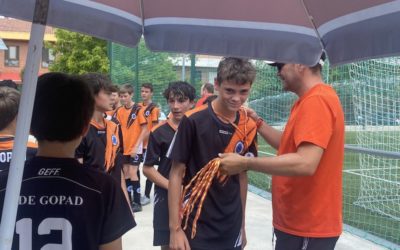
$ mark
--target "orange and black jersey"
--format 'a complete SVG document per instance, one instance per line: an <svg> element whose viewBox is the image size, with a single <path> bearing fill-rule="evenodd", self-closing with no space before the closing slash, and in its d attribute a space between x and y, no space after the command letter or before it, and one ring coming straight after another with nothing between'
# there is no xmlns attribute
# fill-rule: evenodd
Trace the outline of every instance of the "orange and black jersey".
<svg viewBox="0 0 400 250"><path fill-rule="evenodd" d="M120 157L119 155L121 150L121 137L122 137L119 126L113 122L103 118L105 127L92 120L90 123L89 129L87 133L76 150L76 158L82 158L84 167L93 167L102 171L107 172L115 173L117 174L116 178L120 177L121 166Z"/></svg>
<svg viewBox="0 0 400 250"><path fill-rule="evenodd" d="M116 112L114 116L119 122L121 127L123 142L123 155L130 155L133 153L132 150L136 143L140 135L141 131L141 126L147 123L143 110L140 105L134 104L131 108L127 108L124 106L119 107Z"/></svg>
<svg viewBox="0 0 400 250"><path fill-rule="evenodd" d="M0 172L6 170L8 170L11 162L13 146L14 146L14 136L8 135L0 135ZM37 145L36 143L32 141L28 141L27 147L26 158L29 159L36 155L37 149Z"/></svg>
<svg viewBox="0 0 400 250"><path fill-rule="evenodd" d="M13 238L12 249L49 249L60 248L94 250L98 250L100 244L108 243L117 239L136 225L127 202L119 184L110 176L90 168L84 168L76 159L68 158L57 158L36 157L26 162L23 176L16 222L16 232ZM8 171L0 172L0 215L2 211L5 195L5 187L1 178L7 178Z"/></svg>
<svg viewBox="0 0 400 250"><path fill-rule="evenodd" d="M186 164L186 171L183 183L185 185L211 160L218 157L218 153L226 152L226 148L233 143L232 152L249 155L257 155L257 150L254 137L249 144L248 150L244 150L244 144L243 140L231 141L236 131L235 126L222 122L217 116L210 105L205 105L188 112L181 121L168 153L168 157L172 160ZM186 231L190 244L193 248L200 249L233 249L241 245L241 238L242 212L240 192L239 174L229 177L225 185L220 184L217 180L213 180L203 204L203 208L197 224L197 233L194 239L190 239L192 224L197 208L195 208L189 219L188 229ZM239 111L235 123L238 124L241 118Z"/></svg>
<svg viewBox="0 0 400 250"><path fill-rule="evenodd" d="M155 103L151 103L147 105L143 105L145 104L142 102L138 104L142 107L144 116L145 117L147 121L147 125L148 131L151 131L155 123L156 125L159 121L160 110L159 109ZM143 142L143 148L147 148L148 142L148 138L145 138Z"/></svg>
<svg viewBox="0 0 400 250"><path fill-rule="evenodd" d="M172 140L175 133L175 127L166 121L164 124L154 127L149 137L149 141L145 156L144 162L144 166L151 166L158 165L158 171L165 178L169 179L169 174L171 167L171 160L166 157L167 152ZM153 226L155 230L169 230L168 198L168 191L165 189L156 185L155 184L154 203L154 209Z"/></svg>

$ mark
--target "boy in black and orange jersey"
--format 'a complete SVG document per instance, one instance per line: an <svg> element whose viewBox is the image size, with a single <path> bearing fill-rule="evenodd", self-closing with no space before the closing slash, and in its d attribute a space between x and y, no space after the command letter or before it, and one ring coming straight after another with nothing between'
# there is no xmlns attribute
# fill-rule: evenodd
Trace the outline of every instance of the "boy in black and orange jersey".
<svg viewBox="0 0 400 250"><path fill-rule="evenodd" d="M94 109L94 99L90 90L85 82L80 78L71 76L61 73L49 73L39 76L36 94L32 115L31 132L37 138L39 146L37 156L26 162L24 170L12 249L60 249L113 250L122 249L121 236L136 225L129 207L118 183L111 176L91 168L83 167L75 157L75 150L88 128ZM0 172L0 214L2 211L5 194L2 179L6 177L6 172Z"/></svg>
<svg viewBox="0 0 400 250"><path fill-rule="evenodd" d="M150 83L143 83L141 89L141 95L142 101L140 104L142 107L144 115L147 120L147 124L148 132L151 131L152 127L156 126L159 121L158 119L160 114L160 110L155 103L152 102L153 90L153 85ZM150 203L150 194L152 186L152 182L147 179L146 182L144 196L141 197L141 204L146 205ZM145 155L148 143L149 137L149 133L146 133L143 144L143 155Z"/></svg>
<svg viewBox="0 0 400 250"><path fill-rule="evenodd" d="M187 230L183 230L180 214L182 189L182 185L187 185L192 178L207 164L222 152L231 152L254 157L257 153L255 141L256 131L256 123L248 117L246 112L242 107L248 97L256 72L252 64L246 60L237 58L225 58L219 63L217 76L215 83L215 88L219 93L218 97L208 105L203 105L186 113L182 119L167 156L173 161L169 177L168 195L169 209L170 249L211 249L238 250L243 248L246 244L245 224L244 220L247 190L247 172L228 177L225 183L220 183L217 177L213 180L203 203L202 210L197 222L197 232L194 238L191 237L193 221L200 206L196 203L188 221ZM184 197L183 205L187 202L189 197Z"/></svg>
<svg viewBox="0 0 400 250"><path fill-rule="evenodd" d="M143 141L147 133L148 135L147 122L143 110L140 105L133 102L132 99L134 93L132 86L127 84L122 86L120 89L120 97L122 106L116 110L114 117L118 120L121 127L123 142L123 153L124 159L123 170L128 191L132 200L132 207L134 212L138 212L142 210L140 202L140 184L138 174L138 168L140 164L143 150Z"/></svg>
<svg viewBox="0 0 400 250"><path fill-rule="evenodd" d="M103 172L109 173L115 177L118 182L121 182L121 173L122 169L121 154L121 138L119 126L114 122L104 118L104 113L111 110L111 94L110 90L111 82L107 76L97 73L88 73L83 75L82 74L82 79L87 83L93 94L95 99L95 110L87 133L76 150L76 157L82 160L83 165L89 167L93 167Z"/></svg>
<svg viewBox="0 0 400 250"><path fill-rule="evenodd" d="M14 137L16 129L16 121L19 105L20 97L20 93L16 89L8 87L0 87L0 172L9 169L10 164L12 156L12 152L14 144ZM37 149L37 144L30 138L28 142L26 158L28 159L32 158L36 153Z"/></svg>
<svg viewBox="0 0 400 250"><path fill-rule="evenodd" d="M153 246L161 246L161 250L168 249L169 241L168 198L168 179L171 166L171 162L166 156L167 152L180 121L186 112L194 106L195 91L194 87L186 82L171 82L163 94L167 101L172 115L167 121L153 128L149 137L149 141L144 161L143 173L147 178L155 183L155 194L153 220L154 233ZM154 165L158 165L158 169L154 169Z"/></svg>

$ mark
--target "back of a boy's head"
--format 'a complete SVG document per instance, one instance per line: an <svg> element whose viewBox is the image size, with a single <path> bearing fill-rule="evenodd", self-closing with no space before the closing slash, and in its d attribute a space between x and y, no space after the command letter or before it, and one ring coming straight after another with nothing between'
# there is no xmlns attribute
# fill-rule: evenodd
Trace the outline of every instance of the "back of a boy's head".
<svg viewBox="0 0 400 250"><path fill-rule="evenodd" d="M107 92L111 92L112 83L110 79L107 75L99 73L88 73L81 75L82 79L87 83L94 95L98 95L101 90L103 90Z"/></svg>
<svg viewBox="0 0 400 250"><path fill-rule="evenodd" d="M224 81L232 82L238 84L253 83L256 75L256 71L252 63L245 59L232 57L228 57L222 59L219 64L217 71L217 83L220 84Z"/></svg>
<svg viewBox="0 0 400 250"><path fill-rule="evenodd" d="M62 73L46 73L38 78L37 88L32 117L31 130L32 135L34 135L38 141L44 140L65 142L73 140L79 137L88 126L94 110L94 98L92 93L86 82L79 77L69 75Z"/></svg>
<svg viewBox="0 0 400 250"><path fill-rule="evenodd" d="M163 94L167 101L170 98L171 94L176 98L188 99L192 102L194 100L196 96L195 89L192 85L186 82L181 81L177 81L175 82L171 82L165 90Z"/></svg>
<svg viewBox="0 0 400 250"><path fill-rule="evenodd" d="M13 81L11 80L4 80L0 81L0 87L8 87L18 90L17 84Z"/></svg>
<svg viewBox="0 0 400 250"><path fill-rule="evenodd" d="M128 84L125 84L120 87L120 92L118 93L122 94L129 93L127 94L132 95L134 93L134 89L133 89L132 85Z"/></svg>
<svg viewBox="0 0 400 250"><path fill-rule="evenodd" d="M20 98L20 94L16 89L8 87L0 87L0 130L7 128L10 123L16 118L18 111L19 104Z"/></svg>

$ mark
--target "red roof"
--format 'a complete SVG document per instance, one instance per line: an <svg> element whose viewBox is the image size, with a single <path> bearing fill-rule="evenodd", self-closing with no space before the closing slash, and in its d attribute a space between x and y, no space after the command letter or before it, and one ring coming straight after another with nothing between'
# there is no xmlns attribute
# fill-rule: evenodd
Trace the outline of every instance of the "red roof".
<svg viewBox="0 0 400 250"><path fill-rule="evenodd" d="M19 84L23 83L21 82L21 78L19 74L20 73L8 73L10 72L4 73L0 72L0 80L12 80Z"/></svg>

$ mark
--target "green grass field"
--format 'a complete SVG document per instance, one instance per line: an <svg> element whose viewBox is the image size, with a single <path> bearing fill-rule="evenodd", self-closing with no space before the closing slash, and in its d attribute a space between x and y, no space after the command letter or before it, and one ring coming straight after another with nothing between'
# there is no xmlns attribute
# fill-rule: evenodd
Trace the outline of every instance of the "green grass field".
<svg viewBox="0 0 400 250"><path fill-rule="evenodd" d="M345 152L343 180L343 209L344 223L385 239L396 244L400 244L400 175L399 160L391 160L380 157L372 157L351 152ZM271 180L270 176L261 173L249 172L249 182L253 185L266 191L270 191ZM371 139L378 145L385 140L385 133L390 133L390 136L400 137L400 132L391 132L368 132ZM260 156L264 156L270 154L275 154L275 151L260 138L259 141L259 148ZM346 132L346 144L357 144L357 132ZM379 163L378 167L372 172L373 178L366 177L365 173L370 173L360 168L361 164L371 166L377 165L377 161Z"/></svg>

